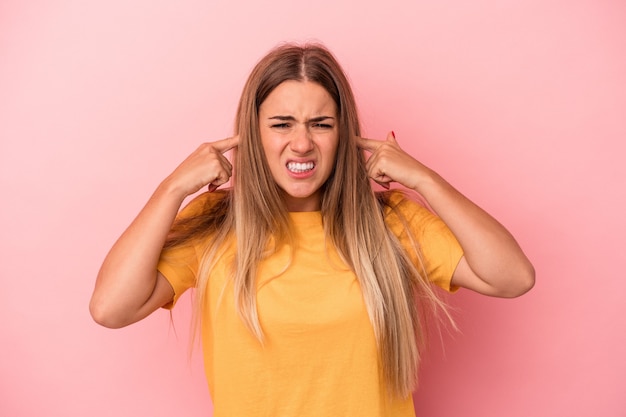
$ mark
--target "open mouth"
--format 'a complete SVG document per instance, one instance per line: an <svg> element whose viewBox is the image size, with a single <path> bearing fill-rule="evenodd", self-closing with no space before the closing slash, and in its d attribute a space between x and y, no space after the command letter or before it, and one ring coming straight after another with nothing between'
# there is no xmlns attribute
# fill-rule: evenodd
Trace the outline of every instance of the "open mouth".
<svg viewBox="0 0 626 417"><path fill-rule="evenodd" d="M303 173L309 171L310 171L314 168L315 164L312 162L301 163L297 162L289 162L287 165L287 169L292 172L295 173Z"/></svg>

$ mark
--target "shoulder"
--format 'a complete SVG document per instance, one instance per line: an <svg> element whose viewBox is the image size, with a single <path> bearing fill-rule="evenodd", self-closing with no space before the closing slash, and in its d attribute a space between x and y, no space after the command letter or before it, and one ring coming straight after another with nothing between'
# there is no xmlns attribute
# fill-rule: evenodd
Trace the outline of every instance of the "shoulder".
<svg viewBox="0 0 626 417"><path fill-rule="evenodd" d="M221 227L230 209L230 198L231 192L227 190L210 192L205 192L196 196L187 204L178 213L170 231L166 242L164 248L169 249L181 246L193 246L205 241L208 237Z"/></svg>
<svg viewBox="0 0 626 417"><path fill-rule="evenodd" d="M419 202L417 198L401 190L393 190L380 193L378 197L381 202L386 223L390 226L396 223L400 223L417 221L426 221L431 220L436 217L425 205Z"/></svg>
<svg viewBox="0 0 626 417"><path fill-rule="evenodd" d="M224 206L229 204L231 192L228 188L227 190L218 190L211 192L207 191L196 196L181 210L178 216L180 218L190 218L209 213Z"/></svg>
<svg viewBox="0 0 626 417"><path fill-rule="evenodd" d="M454 291L455 287L451 285L452 276L459 261L463 255L463 251L456 238L444 222L424 205L416 201L418 197L398 191L389 191L380 196L383 206L385 222L388 228L398 239L400 244L406 251L413 264L417 266L419 271L423 270L425 275L429 280L447 291Z"/></svg>
<svg viewBox="0 0 626 417"><path fill-rule="evenodd" d="M432 211L419 201L419 196L405 192L401 190L394 190L381 193L379 196L382 206L383 214L385 223L389 230L398 238L403 239L407 234L418 240L423 240L426 236L439 233L446 228L445 224Z"/></svg>

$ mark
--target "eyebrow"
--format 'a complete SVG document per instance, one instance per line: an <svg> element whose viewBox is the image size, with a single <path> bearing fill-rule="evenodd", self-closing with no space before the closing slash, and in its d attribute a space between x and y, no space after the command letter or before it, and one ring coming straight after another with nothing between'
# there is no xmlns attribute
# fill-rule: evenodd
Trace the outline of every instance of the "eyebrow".
<svg viewBox="0 0 626 417"><path fill-rule="evenodd" d="M269 118L269 120L290 121L296 121L295 117L291 116L276 115L278 116L273 116ZM335 120L334 119L334 117L328 116L317 116L306 121L314 123L319 122L329 119Z"/></svg>

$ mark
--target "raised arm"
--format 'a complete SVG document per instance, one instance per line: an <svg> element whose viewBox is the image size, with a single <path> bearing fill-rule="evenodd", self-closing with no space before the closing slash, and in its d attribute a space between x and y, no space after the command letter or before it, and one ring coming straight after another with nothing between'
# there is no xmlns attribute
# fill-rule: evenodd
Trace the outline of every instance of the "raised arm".
<svg viewBox="0 0 626 417"><path fill-rule="evenodd" d="M382 141L358 138L359 147L371 153L367 163L368 173L373 180L386 187L393 180L419 193L451 230L462 247L464 254L452 278L452 284L487 295L502 297L516 297L530 290L534 284L534 268L510 233L495 219L459 192L434 171L428 168L400 148L392 132Z"/></svg>
<svg viewBox="0 0 626 417"><path fill-rule="evenodd" d="M223 154L237 145L238 136L214 142L203 144L178 166L158 187L145 206L113 246L101 266L90 303L90 313L96 322L106 327L117 328L126 326L142 319L160 307L171 301L174 295L173 290L167 281L156 269L159 257L174 220L185 198L206 186L212 191L229 180L232 173L232 166Z"/></svg>

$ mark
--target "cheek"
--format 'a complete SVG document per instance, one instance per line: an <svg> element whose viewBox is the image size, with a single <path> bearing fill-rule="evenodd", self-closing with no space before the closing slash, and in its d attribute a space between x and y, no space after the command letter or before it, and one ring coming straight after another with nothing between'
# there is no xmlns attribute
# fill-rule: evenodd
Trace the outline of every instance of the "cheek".
<svg viewBox="0 0 626 417"><path fill-rule="evenodd" d="M275 142L271 136L271 135L261 133L261 145L265 154L265 155L268 160L274 157L276 152L276 147Z"/></svg>
<svg viewBox="0 0 626 417"><path fill-rule="evenodd" d="M332 159L335 160L337 155L339 144L339 140L337 135L332 138L330 143L329 146L329 154L333 155L332 156Z"/></svg>

